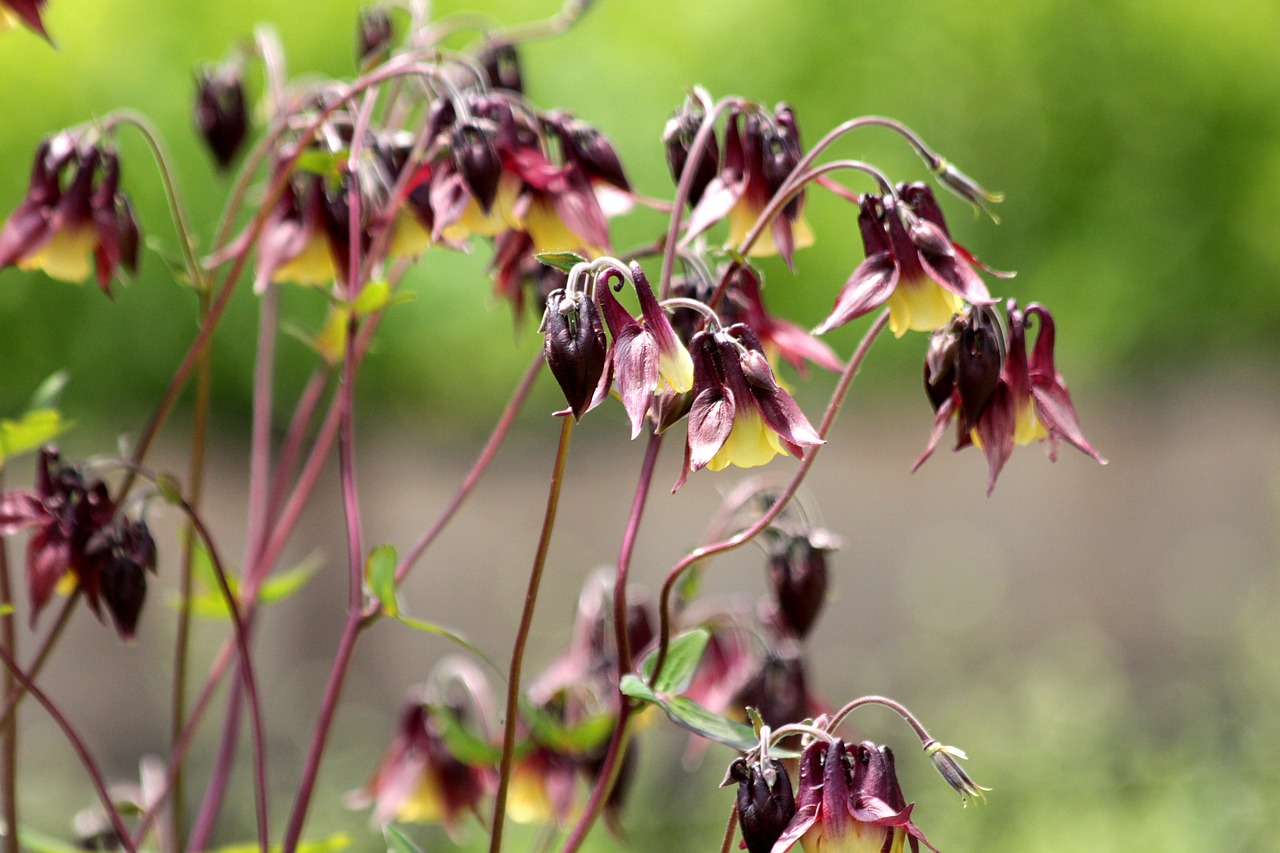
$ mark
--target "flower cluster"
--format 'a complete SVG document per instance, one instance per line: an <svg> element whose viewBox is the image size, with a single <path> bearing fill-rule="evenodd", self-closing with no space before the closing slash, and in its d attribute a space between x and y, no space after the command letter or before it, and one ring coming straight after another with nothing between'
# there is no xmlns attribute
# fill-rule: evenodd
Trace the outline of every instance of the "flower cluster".
<svg viewBox="0 0 1280 853"><path fill-rule="evenodd" d="M93 274L104 293L110 294L110 282L122 267L131 273L136 272L138 260L139 230L128 199L120 189L120 162L113 148L93 143L69 133L59 133L42 141L36 152L27 195L0 231L0 269L13 265L25 270L41 269L51 277L80 284Z"/></svg>
<svg viewBox="0 0 1280 853"><path fill-rule="evenodd" d="M36 490L0 493L0 537L25 529L31 532L27 548L26 577L33 623L63 580L70 577L100 620L104 605L122 638L133 638L146 593L146 571L155 571L155 545L144 521L127 519L109 495L105 483L63 463L56 448L42 449L37 465Z"/></svg>

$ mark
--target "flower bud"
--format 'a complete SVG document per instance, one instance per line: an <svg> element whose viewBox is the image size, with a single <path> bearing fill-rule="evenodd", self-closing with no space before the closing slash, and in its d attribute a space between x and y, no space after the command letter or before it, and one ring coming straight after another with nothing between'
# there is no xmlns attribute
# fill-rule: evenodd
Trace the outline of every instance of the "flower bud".
<svg viewBox="0 0 1280 853"><path fill-rule="evenodd" d="M495 146L488 133L476 124L468 123L455 126L452 138L453 162L471 194L486 214L490 211L496 198L502 170L502 163Z"/></svg>
<svg viewBox="0 0 1280 853"><path fill-rule="evenodd" d="M581 293L569 293L564 290L556 290L548 298L544 322L545 341L544 354L549 367L565 396L575 420L579 420L592 405L605 370L607 350L606 338L600 316L593 300Z"/></svg>
<svg viewBox="0 0 1280 853"><path fill-rule="evenodd" d="M751 853L769 853L795 814L796 808L790 779L782 763L771 758L749 762L744 758L738 758L729 768L728 779L738 783L737 802L737 813L745 847Z"/></svg>
<svg viewBox="0 0 1280 853"><path fill-rule="evenodd" d="M219 168L225 170L230 166L241 149L246 136L249 122L244 90L239 65L232 63L213 71L203 70L197 74L197 94L195 108L195 121Z"/></svg>
<svg viewBox="0 0 1280 853"><path fill-rule="evenodd" d="M380 6L371 6L360 11L358 20L356 49L357 65L362 68L382 61L389 52L390 44L394 36L394 29L387 10Z"/></svg>
<svg viewBox="0 0 1280 853"><path fill-rule="evenodd" d="M508 90L523 95L522 76L518 53L514 45L507 42L489 41L481 49L476 59L484 70L491 88Z"/></svg>
<svg viewBox="0 0 1280 853"><path fill-rule="evenodd" d="M668 165L674 182L679 184L690 155L690 148L707 113L699 100L691 97L669 119L664 130L663 137ZM697 205L706 189L719 171L719 150L713 133L708 139L690 184L689 203L691 207Z"/></svg>
<svg viewBox="0 0 1280 853"><path fill-rule="evenodd" d="M779 536L770 556L768 571L769 582L777 607L777 620L782 629L801 640L808 634L825 602L828 585L827 553L839 547L834 538L823 530L810 533Z"/></svg>

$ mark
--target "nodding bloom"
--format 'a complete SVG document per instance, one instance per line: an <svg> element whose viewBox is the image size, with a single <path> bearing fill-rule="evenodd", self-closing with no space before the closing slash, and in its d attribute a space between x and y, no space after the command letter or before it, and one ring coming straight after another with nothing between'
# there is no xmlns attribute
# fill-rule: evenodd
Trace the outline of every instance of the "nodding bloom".
<svg viewBox="0 0 1280 853"><path fill-rule="evenodd" d="M1021 311L1014 300L1007 301L1007 330L1002 335L991 312L974 310L934 336L926 364L926 390L935 409L934 428L925 451L912 467L914 471L930 456L953 417L957 422L957 450L976 443L987 456L989 469L988 494L993 490L998 476L1016 445L1046 440L1050 460L1056 460L1058 448L1064 441L1104 465L1106 461L1084 438L1066 385L1054 362L1055 325L1051 313L1036 302ZM1036 316L1041 326L1028 357L1025 331L1028 316Z"/></svg>
<svg viewBox="0 0 1280 853"><path fill-rule="evenodd" d="M667 161L673 181L678 185L681 181L691 153L691 146L710 108L710 95L696 86L686 100L671 116L664 129L663 140ZM704 193L719 171L719 152L714 133L708 136L705 149L690 180L688 204L695 209L700 202Z"/></svg>
<svg viewBox="0 0 1280 853"><path fill-rule="evenodd" d="M569 405L567 411L577 420L602 400L609 386L608 349L604 328L594 301L590 295L582 291L572 291L567 288L550 293L542 325L545 334L544 356Z"/></svg>
<svg viewBox="0 0 1280 853"><path fill-rule="evenodd" d="M693 388L693 368L691 356L676 334L665 312L657 300L640 266L632 262L631 271L641 311L641 319L633 318L616 299L603 276L597 287L604 319L612 336L611 357L614 384L631 421L633 439L638 436L656 395L666 392L683 394Z"/></svg>
<svg viewBox="0 0 1280 853"><path fill-rule="evenodd" d="M920 842L936 851L910 819L913 804L907 804L896 777L893 755L889 748L865 741L849 749L840 738L829 742L815 741L805 748L801 756L796 798L797 808L791 821L771 848L771 853L784 853L798 842L805 853L901 853L907 844L916 852Z"/></svg>
<svg viewBox="0 0 1280 853"><path fill-rule="evenodd" d="M89 477L75 467L64 465L55 447L42 448L37 464L35 491L12 491L0 495L0 535L9 535L23 529L31 530L27 550L26 573L32 624L67 575L73 577L93 612L101 619L104 602L122 638L132 639L146 593L145 570L155 570L155 547L145 523L121 516L103 481Z"/></svg>
<svg viewBox="0 0 1280 853"><path fill-rule="evenodd" d="M814 331L820 335L888 303L890 314L890 331L900 338L909 330L932 331L945 326L966 304L983 305L995 303L980 276L973 268L974 259L964 248L952 242L939 206L927 184L900 185L896 196L862 195L858 220L866 257L856 268L838 296L831 314Z"/></svg>
<svg viewBox="0 0 1280 853"><path fill-rule="evenodd" d="M769 853L795 815L796 807L791 781L783 764L775 759L767 758L749 761L741 756L731 764L722 786L738 782L736 805L738 822L747 853Z"/></svg>
<svg viewBox="0 0 1280 853"><path fill-rule="evenodd" d="M364 68L382 61L387 55L394 36L394 28L386 7L375 5L361 9L358 15L356 38L356 57L358 66Z"/></svg>
<svg viewBox="0 0 1280 853"><path fill-rule="evenodd" d="M47 0L0 0L0 33L13 28L20 22L44 38L52 44L52 41L43 24L42 15L44 9L47 4Z"/></svg>
<svg viewBox="0 0 1280 853"><path fill-rule="evenodd" d="M720 331L704 330L695 335L690 346L694 367L694 398L689 411L687 444L683 468L675 488L680 489L690 472L706 467L718 472L731 464L746 468L765 464L778 454L789 452L802 459L806 449L824 443L790 395L779 386L758 339L748 325L736 324Z"/></svg>
<svg viewBox="0 0 1280 853"><path fill-rule="evenodd" d="M726 127L724 163L715 179L708 184L690 218L689 234L697 234L726 216L729 223L728 246L736 247L740 245L803 156L799 134L791 107L779 103L771 115L759 107L730 112ZM813 235L801 214L804 195L801 191L790 200L747 250L749 256L780 255L790 268L794 249L813 245Z"/></svg>
<svg viewBox="0 0 1280 853"><path fill-rule="evenodd" d="M463 763L448 750L431 708L415 700L402 711L395 736L374 773L364 787L348 796L348 806L360 809L373 804L372 824L380 825L395 821L442 824L451 837L457 837L460 822L467 812L479 815L479 804L492 788L492 775L489 770Z"/></svg>
<svg viewBox="0 0 1280 853"><path fill-rule="evenodd" d="M204 69L198 73L196 79L197 93L195 105L195 117L196 125L220 169L227 169L241 150L248 131L249 120L241 69L238 62L232 62L214 70Z"/></svg>
<svg viewBox="0 0 1280 853"><path fill-rule="evenodd" d="M523 82L518 51L513 43L502 41L486 40L476 56L476 60L484 71L491 89L504 89L519 95L523 95Z"/></svg>
<svg viewBox="0 0 1280 853"><path fill-rule="evenodd" d="M65 133L43 140L36 153L27 195L0 231L0 268L14 265L25 270L40 269L53 278L80 284L94 273L102 291L110 296L110 281L122 266L133 273L137 269L139 232L128 198L119 190L120 164L114 150L95 145L83 145Z"/></svg>
<svg viewBox="0 0 1280 853"><path fill-rule="evenodd" d="M772 620L781 632L802 640L811 629L826 600L828 585L827 554L840 546L835 536L824 530L792 532L770 527L764 538L769 556L768 571L768 582L775 606Z"/></svg>

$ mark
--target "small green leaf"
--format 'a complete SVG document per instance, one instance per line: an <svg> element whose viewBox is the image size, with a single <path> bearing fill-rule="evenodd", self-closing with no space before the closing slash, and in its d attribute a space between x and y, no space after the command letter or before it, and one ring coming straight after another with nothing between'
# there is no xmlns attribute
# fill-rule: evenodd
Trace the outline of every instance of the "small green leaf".
<svg viewBox="0 0 1280 853"><path fill-rule="evenodd" d="M72 426L72 422L65 420L56 409L39 409L26 412L19 420L0 419L0 461L40 447L67 430Z"/></svg>
<svg viewBox="0 0 1280 853"><path fill-rule="evenodd" d="M606 712L592 716L571 726L566 726L542 709L532 705L525 705L521 713L528 722L534 740L559 752L578 753L588 753L603 745L611 734L616 721L616 715Z"/></svg>
<svg viewBox="0 0 1280 853"><path fill-rule="evenodd" d="M710 637L710 633L706 629L697 628L680 634L671 640L663 669L657 680L653 682L653 688L658 694L669 695L678 694L687 688L693 677ZM647 681L653 680L653 669L657 658L656 651L649 653L641 664L641 671Z"/></svg>
<svg viewBox="0 0 1280 853"><path fill-rule="evenodd" d="M381 603L383 612L395 618L399 613L399 606L396 596L396 582L395 575L397 556L395 548L390 545L381 545L372 551L366 561L365 572L366 583L370 591Z"/></svg>
<svg viewBox="0 0 1280 853"><path fill-rule="evenodd" d="M384 834L387 844L388 853L425 853L394 824L387 824L384 828Z"/></svg>
<svg viewBox="0 0 1280 853"><path fill-rule="evenodd" d="M193 546L191 568L192 574L201 591L192 595L189 601L189 612L198 618L221 620L229 619L231 613L209 553L203 541L197 541ZM233 575L227 575L226 582L234 597L239 601L239 588L238 579ZM180 600L176 607L181 608Z"/></svg>
<svg viewBox="0 0 1280 853"><path fill-rule="evenodd" d="M475 766L494 766L500 762L502 751L500 747L488 742L465 727L450 708L446 706L433 706L428 709L432 719L436 721L440 731L441 737L450 753L462 763Z"/></svg>
<svg viewBox="0 0 1280 853"><path fill-rule="evenodd" d="M620 690L623 694L650 704L662 705L663 701L648 685L645 681L635 674L627 674L621 679Z"/></svg>
<svg viewBox="0 0 1280 853"><path fill-rule="evenodd" d="M571 251L563 251L561 252L549 252L536 254L534 258L541 263L567 273L571 272L575 264L586 263L587 259Z"/></svg>
<svg viewBox="0 0 1280 853"><path fill-rule="evenodd" d="M321 561L318 555L312 555L291 569L273 574L262 583L257 598L259 602L264 604L286 599L297 593L318 571Z"/></svg>
<svg viewBox="0 0 1280 853"><path fill-rule="evenodd" d="M347 150L327 151L317 149L308 149L299 156L296 165L296 169L328 177L339 177L350 154Z"/></svg>
<svg viewBox="0 0 1280 853"><path fill-rule="evenodd" d="M69 374L65 371L57 371L45 379L37 388L33 394L27 406L27 411L45 410L57 408L62 394L69 380Z"/></svg>
<svg viewBox="0 0 1280 853"><path fill-rule="evenodd" d="M371 281L363 287L351 306L356 315L369 315L387 306L391 295L390 285L385 281Z"/></svg>
<svg viewBox="0 0 1280 853"><path fill-rule="evenodd" d="M73 845L43 834L29 830L19 829L18 836L23 849L36 853L84 853L81 849Z"/></svg>
<svg viewBox="0 0 1280 853"><path fill-rule="evenodd" d="M400 623L416 629L443 637L459 645L482 660L500 676L505 680L505 672L485 652L461 635L451 630L435 624L410 618L398 613L394 618Z"/></svg>
<svg viewBox="0 0 1280 853"><path fill-rule="evenodd" d="M758 739L749 727L712 712L687 697L678 696L670 699L664 705L664 710L670 719L678 725L714 741L742 750L752 749L758 743Z"/></svg>
<svg viewBox="0 0 1280 853"><path fill-rule="evenodd" d="M155 483L158 492L162 498L169 504L173 506L181 506L185 503L180 485L174 478L166 474L156 476Z"/></svg>

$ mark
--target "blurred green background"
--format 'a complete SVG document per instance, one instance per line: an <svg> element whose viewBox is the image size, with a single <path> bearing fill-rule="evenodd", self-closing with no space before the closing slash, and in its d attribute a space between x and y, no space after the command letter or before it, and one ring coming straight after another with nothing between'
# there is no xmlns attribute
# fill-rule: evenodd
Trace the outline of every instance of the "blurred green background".
<svg viewBox="0 0 1280 853"><path fill-rule="evenodd" d="M981 498L982 460L938 457L904 487L905 469L928 433L918 384L923 337L877 347L864 378L875 392L853 418L860 437L820 492L829 516L848 517L857 573L831 608L815 658L825 693L839 703L853 690L895 693L973 755L974 776L996 788L990 807L963 813L920 762L899 761L920 823L943 850L1040 851L1276 849L1280 787L1280 593L1277 589L1280 365L1280 5L1262 0L1212 4L1187 0L866 3L855 0L602 0L568 36L530 45L523 55L529 98L541 108L565 106L609 135L640 191L658 198L672 193L658 137L687 85L793 105L807 142L851 115L874 113L902 119L963 170L1006 194L998 226L944 196L953 234L988 263L1020 274L992 290L1052 308L1059 324L1058 365L1070 382L1088 435L1114 463L1104 470L1073 456L1051 470L1024 448L990 502ZM0 36L1 211L19 203L40 137L123 106L148 114L173 152L186 205L205 241L227 190L191 130L192 71L268 21L279 29L292 74L350 75L356 2L51 0L47 20L57 51L23 31ZM64 442L81 456L109 449L113 435L137 431L194 332L194 296L166 273L176 245L154 170L137 138L124 137L125 182L149 242L141 276L108 302L100 293L9 269L0 273L0 415L16 413L43 376L67 368L66 410L84 426ZM408 278L417 299L390 312L362 376L361 422L390 453L433 453L424 469L460 473L539 343L529 323L515 330L484 276L486 247L467 255L429 252ZM677 768L656 747L647 755L632 816L634 850L715 850L730 799L710 792L723 767L704 767L697 788L670 781ZM807 208L819 244L797 254L798 277L767 261L770 307L809 326L822 318L862 252L848 203L812 193ZM218 447L239 465L251 391L253 297L243 287L216 339ZM402 688L426 671L418 658L395 675L366 677L333 770L332 798L372 770ZM551 388L543 382L519 438L517 470L494 475L529 488L535 508L549 461ZM872 129L850 136L836 151L876 163L898 181L925 178L921 165L888 131ZM638 447L618 450L599 433L583 438L590 471L625 504ZM472 7L507 25L550 15L556 3L484 0ZM662 219L644 211L614 225L615 249L652 240ZM282 389L295 389L315 358L288 338L281 346ZM546 649L560 643L579 569L547 612ZM285 309L301 324L316 324L324 309L316 293L289 293ZM97 742L123 773L137 757L106 726ZM68 809L42 800L29 806L48 832L65 832ZM693 539L712 506L687 504L686 528L669 534L673 549ZM378 497L394 516L418 487L388 484ZM316 826L360 826L364 818L322 808ZM832 345L848 354L864 325L833 332ZM814 413L831 383L821 378L800 399ZM418 462L370 461L388 479ZM163 630L153 628L154 665L164 671ZM237 480L227 479L227 515L235 522ZM648 573L655 578L677 553L658 552ZM505 623L492 629L492 650L508 648ZM525 570L526 546L514 549L512 578ZM415 521L381 529L407 540ZM299 691L308 720L317 697ZM873 736L903 739L888 723ZM441 1L437 16L465 8Z"/></svg>

